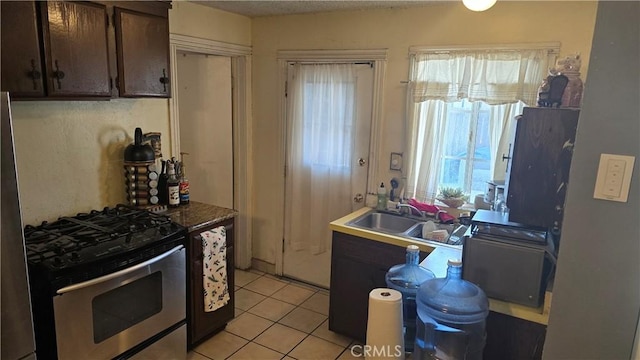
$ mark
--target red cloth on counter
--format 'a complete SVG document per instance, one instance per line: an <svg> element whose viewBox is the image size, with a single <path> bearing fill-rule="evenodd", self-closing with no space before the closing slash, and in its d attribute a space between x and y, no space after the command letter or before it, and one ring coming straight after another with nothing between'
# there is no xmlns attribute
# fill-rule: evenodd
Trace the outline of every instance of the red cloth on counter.
<svg viewBox="0 0 640 360"><path fill-rule="evenodd" d="M418 210L423 211L429 213L435 214L440 210L438 206L420 202L413 198L408 201L408 204L417 208Z"/></svg>
<svg viewBox="0 0 640 360"><path fill-rule="evenodd" d="M419 210L422 211L433 214L437 214L438 218L442 223L446 223L455 221L455 217L440 209L438 206L420 202L413 198L408 201L409 205L413 206Z"/></svg>

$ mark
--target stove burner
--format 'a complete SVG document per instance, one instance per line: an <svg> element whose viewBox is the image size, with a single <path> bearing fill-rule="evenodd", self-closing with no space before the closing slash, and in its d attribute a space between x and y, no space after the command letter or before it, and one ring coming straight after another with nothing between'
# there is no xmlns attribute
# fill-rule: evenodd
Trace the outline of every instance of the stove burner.
<svg viewBox="0 0 640 360"><path fill-rule="evenodd" d="M72 217L61 217L53 223L45 222L38 226L27 225L24 230L27 258L30 265L42 267L52 271L71 268L105 259L114 259L119 263L126 261L128 254L156 243L160 244L166 239L171 238L176 239L175 235L182 230L180 226L171 222L170 217L122 205L118 205L113 208L105 208L101 211L93 210L87 213L80 213Z"/></svg>

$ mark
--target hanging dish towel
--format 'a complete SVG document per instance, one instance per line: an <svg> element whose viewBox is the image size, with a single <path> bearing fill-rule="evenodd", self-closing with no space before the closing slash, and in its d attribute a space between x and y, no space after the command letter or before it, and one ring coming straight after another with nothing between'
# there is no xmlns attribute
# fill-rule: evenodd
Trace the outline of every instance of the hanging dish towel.
<svg viewBox="0 0 640 360"><path fill-rule="evenodd" d="M203 283L204 311L209 312L213 311L227 304L230 299L227 283L226 260L226 231L224 225L201 233L203 256Z"/></svg>

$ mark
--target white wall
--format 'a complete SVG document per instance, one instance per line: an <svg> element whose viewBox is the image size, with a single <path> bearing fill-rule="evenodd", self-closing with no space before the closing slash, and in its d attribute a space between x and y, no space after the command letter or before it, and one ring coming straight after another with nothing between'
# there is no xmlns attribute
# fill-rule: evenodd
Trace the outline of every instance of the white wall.
<svg viewBox="0 0 640 360"><path fill-rule="evenodd" d="M283 176L282 129L277 115L279 99L276 92L278 76L276 56L278 50L307 49L361 49L388 48L388 61L384 93L382 135L380 144L382 152L376 181L387 181L398 173L388 171L390 152L403 152L403 142L405 103L405 85L400 83L408 77L408 48L413 45L433 45L493 44L561 41L561 56L577 52L583 56L583 80L588 66L597 2L511 2L499 1L491 10L480 13L469 11L459 2L440 2L416 8L354 11L258 18L253 21L252 41L253 45L254 159L255 190L253 232L253 256L274 264L276 243L282 239L284 183Z"/></svg>
<svg viewBox="0 0 640 360"><path fill-rule="evenodd" d="M170 21L170 32L173 34L179 34L186 35L240 45L251 46L251 19L247 17L219 10L182 0L172 2L172 8L169 13Z"/></svg>
<svg viewBox="0 0 640 360"><path fill-rule="evenodd" d="M23 214L23 223L36 224L44 220L54 220L59 216L72 215L79 212L126 202L123 161L124 147L133 142L134 128L141 127L144 132L161 132L163 136L163 150L167 150L168 132L168 103L166 99L123 100L108 101L14 101L12 105L19 187Z"/></svg>
<svg viewBox="0 0 640 360"><path fill-rule="evenodd" d="M168 99L117 99L109 101L25 101L12 103L16 146L16 154L24 224L36 224L44 220L54 220L59 216L115 205L126 200L123 169L123 149L131 142L135 127L141 127L144 132L162 132L163 155L170 156L169 110ZM249 18L182 1L173 1L173 9L169 11L171 32L244 45L250 45L251 22Z"/></svg>
<svg viewBox="0 0 640 360"><path fill-rule="evenodd" d="M190 200L228 208L234 208L233 161L232 104L231 83L231 57L181 53L176 57L178 72L180 135L180 151L188 153L185 157L186 173L190 183Z"/></svg>

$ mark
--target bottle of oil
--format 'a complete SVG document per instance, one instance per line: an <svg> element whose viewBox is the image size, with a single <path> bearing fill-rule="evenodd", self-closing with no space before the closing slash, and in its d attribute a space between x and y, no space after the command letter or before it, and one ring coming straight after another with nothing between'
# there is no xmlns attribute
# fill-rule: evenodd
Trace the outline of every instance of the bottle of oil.
<svg viewBox="0 0 640 360"><path fill-rule="evenodd" d="M162 160L162 165L161 172L157 181L158 197L158 203L162 205L168 205L168 193L167 182L168 176L167 171L168 163L169 161Z"/></svg>
<svg viewBox="0 0 640 360"><path fill-rule="evenodd" d="M180 183L176 175L175 170L175 164L171 161L167 161L168 173L167 183L168 203L168 207L178 207L180 204L179 187Z"/></svg>
<svg viewBox="0 0 640 360"><path fill-rule="evenodd" d="M186 172L185 168L186 168L184 161L184 156L189 154L181 151L181 172L179 188L180 205L184 205L188 204L190 200L189 190L189 181L186 176Z"/></svg>

